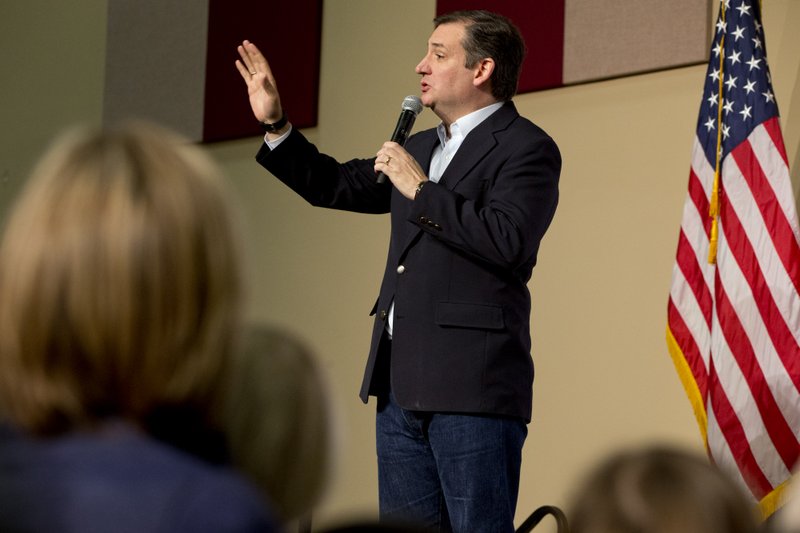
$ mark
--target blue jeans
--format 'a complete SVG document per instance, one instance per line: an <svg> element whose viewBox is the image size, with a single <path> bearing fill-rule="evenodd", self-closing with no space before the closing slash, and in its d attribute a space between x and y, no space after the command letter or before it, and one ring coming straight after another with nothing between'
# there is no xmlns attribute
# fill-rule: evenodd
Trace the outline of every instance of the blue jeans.
<svg viewBox="0 0 800 533"><path fill-rule="evenodd" d="M392 393L379 397L376 422L380 515L383 522L409 522L435 531L461 533L514 533L513 522L518 493L521 463L521 450L527 434L527 426L522 420L499 417L410 411L397 406Z"/></svg>

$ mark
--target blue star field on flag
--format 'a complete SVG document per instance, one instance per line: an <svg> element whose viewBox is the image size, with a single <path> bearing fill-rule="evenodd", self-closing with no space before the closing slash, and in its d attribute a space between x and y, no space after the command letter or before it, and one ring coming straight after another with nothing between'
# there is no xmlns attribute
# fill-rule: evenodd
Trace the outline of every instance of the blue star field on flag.
<svg viewBox="0 0 800 533"><path fill-rule="evenodd" d="M703 146L709 161L714 165L719 127L722 133L722 158L743 141L758 124L779 114L773 91L767 61L766 47L760 18L760 7L757 0L724 0L714 31L714 37L698 123L698 138ZM722 123L718 124L720 107L722 111Z"/></svg>

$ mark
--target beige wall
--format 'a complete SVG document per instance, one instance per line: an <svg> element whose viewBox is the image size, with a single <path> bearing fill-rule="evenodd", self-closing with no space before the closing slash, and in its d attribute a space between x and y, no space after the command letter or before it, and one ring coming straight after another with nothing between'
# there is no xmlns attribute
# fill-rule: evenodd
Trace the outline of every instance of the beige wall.
<svg viewBox="0 0 800 533"><path fill-rule="evenodd" d="M693 67L519 96L516 101L521 112L545 128L561 146L564 160L559 211L543 244L532 282L534 350L537 374L534 397L534 417L525 451L518 521L540 504L566 505L569 492L590 463L621 445L659 440L701 448L692 412L672 367L664 341L666 302L705 67ZM292 327L316 349L330 378L340 437L334 481L315 519L316 524L376 512L373 403L364 407L357 398L371 323L367 315L377 293L389 232L387 218L312 209L259 168L252 159L260 141L256 138L208 146L211 153L224 167L238 196L246 225L251 280L249 316ZM0 205L3 216L36 156L55 132L74 121L101 122L106 0L51 2L43 0L3 0L0 4ZM434 0L325 0L319 127L306 132L323 150L342 158L371 155L391 132L403 97L416 92L418 80L412 69L423 52L435 6ZM797 161L800 138L800 43L793 29L800 25L800 3L795 0L765 0L764 19L776 96L781 107L790 161ZM259 43L268 55L291 53L291 43ZM435 125L435 117L428 111L418 119L418 127Z"/></svg>

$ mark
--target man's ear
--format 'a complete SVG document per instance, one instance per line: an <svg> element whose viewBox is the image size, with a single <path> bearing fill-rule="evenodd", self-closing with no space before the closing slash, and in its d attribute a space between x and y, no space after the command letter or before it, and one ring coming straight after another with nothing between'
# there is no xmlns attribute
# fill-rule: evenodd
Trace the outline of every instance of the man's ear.
<svg viewBox="0 0 800 533"><path fill-rule="evenodd" d="M487 83L490 79L495 67L495 61L491 58L484 58L478 62L474 70L474 77L473 82L476 87Z"/></svg>

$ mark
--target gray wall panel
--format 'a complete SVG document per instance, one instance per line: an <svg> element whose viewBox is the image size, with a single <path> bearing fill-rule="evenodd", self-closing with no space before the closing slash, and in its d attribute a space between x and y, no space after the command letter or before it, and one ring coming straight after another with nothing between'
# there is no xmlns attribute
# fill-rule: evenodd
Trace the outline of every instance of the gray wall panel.
<svg viewBox="0 0 800 533"><path fill-rule="evenodd" d="M710 0L587 0L566 0L565 9L564 83L568 84L619 76L706 61L710 43L711 17Z"/></svg>
<svg viewBox="0 0 800 533"><path fill-rule="evenodd" d="M104 94L103 123L108 124L127 117L140 117L155 120L178 131L196 141L202 139L208 18L208 0L193 0L189 2L174 0L108 0L108 15L105 90Z"/></svg>

